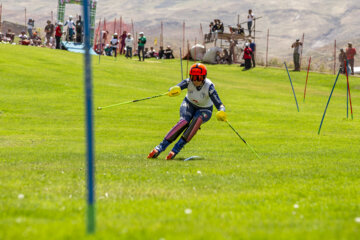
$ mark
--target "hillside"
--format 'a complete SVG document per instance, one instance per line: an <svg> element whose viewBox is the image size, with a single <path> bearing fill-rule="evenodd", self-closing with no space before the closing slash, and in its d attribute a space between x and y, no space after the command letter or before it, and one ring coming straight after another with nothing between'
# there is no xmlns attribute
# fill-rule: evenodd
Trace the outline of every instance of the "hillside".
<svg viewBox="0 0 360 240"><path fill-rule="evenodd" d="M134 19L136 29L146 32L148 36L154 35L158 36L160 29L160 21L165 21L165 41L172 42L180 41L182 23L185 19L189 33L198 32L200 22L206 32L208 24L215 18L221 18L226 25L236 23L238 13L242 22L246 19L248 9L252 8L256 16L264 17L258 20L257 29L262 33L258 33L259 39L258 43L259 51L263 54L265 50L266 31L269 27L272 36L270 44L270 55L275 56L284 56L291 52L290 45L295 39L301 37L305 32L305 53L316 48L330 44L336 39L340 41L353 41L360 38L358 27L360 23L358 2L351 0L338 1L334 0L322 0L315 2L309 0L289 2L285 0L255 1L246 0L241 2L233 0L219 1L220 0L211 1L201 0L197 1L183 0L175 1L155 0L151 1L141 0L121 1L99 0L97 19L105 17L110 20L121 15L129 23ZM50 16L50 10L56 13L57 1L51 1L33 0L29 1L21 0L17 1L3 0L4 11L3 19L18 22L23 22L23 9L27 7L28 17L33 16L42 25ZM68 8L68 13L76 13L80 8L77 6ZM194 41L194 34L188 34L187 39Z"/></svg>

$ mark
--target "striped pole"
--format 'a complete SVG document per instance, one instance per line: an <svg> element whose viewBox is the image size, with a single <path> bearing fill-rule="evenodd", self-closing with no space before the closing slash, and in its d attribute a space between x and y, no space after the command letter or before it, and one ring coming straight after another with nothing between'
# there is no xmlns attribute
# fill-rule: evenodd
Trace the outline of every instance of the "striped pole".
<svg viewBox="0 0 360 240"><path fill-rule="evenodd" d="M323 115L318 131L318 136L320 133L323 122L324 118L326 114L327 109L331 98L336 84L340 73L340 68L337 75L337 76L332 89L325 109Z"/></svg>
<svg viewBox="0 0 360 240"><path fill-rule="evenodd" d="M94 173L94 151L93 118L93 107L92 84L92 70L90 52L91 45L90 40L91 40L90 33L90 10L89 1L83 1L84 30L84 43L85 53L84 57L85 97L85 105L86 127L85 131L86 133L86 145L87 167L87 233L91 234L95 232L95 201L94 184L95 180Z"/></svg>
<svg viewBox="0 0 360 240"><path fill-rule="evenodd" d="M309 72L311 61L311 57L310 55L309 62L307 71L306 82L304 92L304 97L303 101L305 102L305 98L307 85Z"/></svg>
<svg viewBox="0 0 360 240"><path fill-rule="evenodd" d="M292 89L296 104L298 112L299 112L299 108L295 92L293 86L291 78L287 67L286 62L284 62L288 75L291 85Z"/></svg>

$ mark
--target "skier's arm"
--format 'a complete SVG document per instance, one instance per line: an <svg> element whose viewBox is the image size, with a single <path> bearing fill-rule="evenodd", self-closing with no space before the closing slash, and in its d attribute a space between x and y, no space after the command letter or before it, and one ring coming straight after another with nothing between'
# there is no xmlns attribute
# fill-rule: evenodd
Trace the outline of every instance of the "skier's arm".
<svg viewBox="0 0 360 240"><path fill-rule="evenodd" d="M190 80L189 79L185 79L178 84L176 85L178 86L182 89L180 90L186 89L188 86Z"/></svg>
<svg viewBox="0 0 360 240"><path fill-rule="evenodd" d="M225 111L225 107L221 101L216 90L215 89L214 85L212 84L209 88L209 95L211 99L218 111Z"/></svg>

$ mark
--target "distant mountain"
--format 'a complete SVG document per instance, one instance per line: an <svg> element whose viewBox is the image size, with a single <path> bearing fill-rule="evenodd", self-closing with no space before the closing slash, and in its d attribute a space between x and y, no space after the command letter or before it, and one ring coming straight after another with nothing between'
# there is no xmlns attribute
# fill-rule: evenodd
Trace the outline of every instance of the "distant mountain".
<svg viewBox="0 0 360 240"><path fill-rule="evenodd" d="M270 32L269 55L275 57L290 56L292 52L291 43L297 38L301 38L305 33L304 54L317 52L317 49L332 45L335 39L339 42L344 43L351 41L357 42L360 37L359 27L360 23L360 4L358 0L320 0L315 2L311 0L296 1L282 0L242 0L199 0L195 1L185 0L127 0L123 1L107 0L99 0L98 4L97 19L106 17L109 21L122 15L125 22L130 23L133 18L136 31L143 31L150 39L158 38L160 31L160 22L164 21L164 42L180 46L182 41L182 21L186 22L187 39L194 43L195 37L200 38L199 34L200 22L204 32L208 32L208 24L215 18L221 19L225 25L236 25L239 13L241 22L246 21L247 11L251 7L256 17L263 17L256 22L257 37L258 55L264 55L266 48L266 38L267 28ZM24 22L23 10L26 6L28 17L34 17L38 24L44 25L46 20L50 18L50 12L57 10L57 1L39 0L2 0L3 6L3 20L19 22ZM80 6L67 6L67 13L74 15L81 12ZM319 55L328 54L319 50ZM333 51L329 51L330 58Z"/></svg>

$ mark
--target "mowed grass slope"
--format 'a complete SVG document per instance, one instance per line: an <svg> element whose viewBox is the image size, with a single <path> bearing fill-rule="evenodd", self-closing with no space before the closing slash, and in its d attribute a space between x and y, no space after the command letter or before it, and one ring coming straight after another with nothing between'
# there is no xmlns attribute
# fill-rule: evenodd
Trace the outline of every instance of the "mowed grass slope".
<svg viewBox="0 0 360 240"><path fill-rule="evenodd" d="M216 121L215 116L203 126L194 138L173 161L163 160L171 147L157 159L147 160L146 156L162 139L179 118L179 107L186 92L175 98L164 97L102 110L95 112L97 234L92 239L360 239L360 224L356 219L360 217L360 164L359 160L360 128L360 84L358 78L350 78L354 120L346 120L346 79L341 76L333 94L320 136L316 135L335 76L310 73L306 100L303 104L303 92L306 73L291 73L300 108L298 114L286 70L258 68L243 72L238 66L208 65L208 76L213 82L227 110L229 121L256 150L262 159L258 159L225 123ZM85 232L85 172L83 55L62 51L16 46L0 46L0 239L87 239ZM94 108L163 93L181 80L179 60L164 61L150 60L143 62L102 57L101 64L95 56L93 60L94 80ZM180 160L194 155L201 156L202 160L184 162Z"/></svg>

